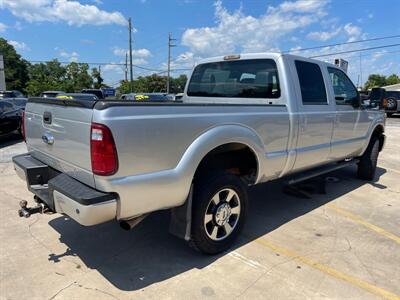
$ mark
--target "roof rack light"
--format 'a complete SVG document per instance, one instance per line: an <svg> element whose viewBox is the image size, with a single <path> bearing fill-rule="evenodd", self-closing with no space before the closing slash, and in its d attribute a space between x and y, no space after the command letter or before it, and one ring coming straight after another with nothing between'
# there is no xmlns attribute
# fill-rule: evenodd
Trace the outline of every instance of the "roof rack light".
<svg viewBox="0 0 400 300"><path fill-rule="evenodd" d="M240 55L238 54L231 54L233 55L228 55L224 56L224 60L231 60L240 59Z"/></svg>

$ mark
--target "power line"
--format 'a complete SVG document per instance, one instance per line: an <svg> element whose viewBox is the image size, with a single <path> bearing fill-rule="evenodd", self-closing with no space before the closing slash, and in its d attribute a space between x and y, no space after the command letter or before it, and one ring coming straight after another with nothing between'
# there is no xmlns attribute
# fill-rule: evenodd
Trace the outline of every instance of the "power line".
<svg viewBox="0 0 400 300"><path fill-rule="evenodd" d="M319 55L311 56L308 58L314 58L330 56L335 55L349 53L364 51L372 50L376 49L387 48L391 47L400 46L400 43L396 44L386 45L381 46L365 48L361 49L350 50L346 51L335 52L327 54L323 54Z"/></svg>
<svg viewBox="0 0 400 300"><path fill-rule="evenodd" d="M394 36L389 36L379 37L367 39L360 40L347 42L331 44L318 46L313 47L303 48L292 50L286 50L282 52L284 53L288 53L304 51L318 49L343 45L359 43L366 42L381 40L395 38L399 38L400 36L400 35L392 35Z"/></svg>
<svg viewBox="0 0 400 300"><path fill-rule="evenodd" d="M118 66L125 66L125 63L115 63L97 62L75 62L78 64L98 65L103 65L103 66L107 65ZM133 67L149 71L153 71L157 72L162 70L160 69L154 69L145 67L138 65L132 64ZM28 62L35 63L47 63L55 61L53 60L27 60ZM70 61L60 61L56 60L61 64L68 64L72 62Z"/></svg>

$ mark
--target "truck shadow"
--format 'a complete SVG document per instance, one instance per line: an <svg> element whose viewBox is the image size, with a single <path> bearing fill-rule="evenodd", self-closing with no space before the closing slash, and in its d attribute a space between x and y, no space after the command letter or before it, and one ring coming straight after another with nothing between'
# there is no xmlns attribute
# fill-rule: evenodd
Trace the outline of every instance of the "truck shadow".
<svg viewBox="0 0 400 300"><path fill-rule="evenodd" d="M50 253L49 260L56 263L62 261L64 257L78 256L88 268L95 269L117 288L126 291L137 290L173 277L192 269L203 269L227 253L214 256L205 256L190 249L183 241L168 234L169 211L153 213L134 229L128 232L121 230L116 222L112 222L92 227L84 227L65 217L61 217L48 222L60 235L60 242L64 243L68 248L66 252L58 254ZM277 181L253 187L250 191L250 202L247 221L244 232L231 251L244 245L271 232L290 221L332 201L341 196L350 192L367 183L355 178L355 167L349 167L324 176L338 179L327 181L326 188L327 194L314 194L308 199L291 196L282 191L284 185L282 181ZM386 170L378 167L376 178L372 184L381 189L387 187L377 183Z"/></svg>

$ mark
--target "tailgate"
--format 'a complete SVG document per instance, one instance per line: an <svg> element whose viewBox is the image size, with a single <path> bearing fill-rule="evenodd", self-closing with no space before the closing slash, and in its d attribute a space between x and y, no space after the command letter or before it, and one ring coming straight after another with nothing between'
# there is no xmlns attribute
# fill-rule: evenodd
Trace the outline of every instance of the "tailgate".
<svg viewBox="0 0 400 300"><path fill-rule="evenodd" d="M90 130L92 118L94 102L86 101L83 104L81 101L37 98L33 98L28 101L25 111L25 131L28 150L32 153L32 156L61 172L65 173L74 178L95 188L93 175L91 169L90 142Z"/></svg>

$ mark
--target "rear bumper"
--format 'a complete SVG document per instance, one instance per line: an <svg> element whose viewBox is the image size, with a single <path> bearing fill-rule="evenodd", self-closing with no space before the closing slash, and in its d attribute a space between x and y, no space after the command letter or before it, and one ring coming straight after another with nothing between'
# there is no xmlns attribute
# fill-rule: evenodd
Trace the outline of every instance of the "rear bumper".
<svg viewBox="0 0 400 300"><path fill-rule="evenodd" d="M58 172L45 164L34 158L29 153L13 157L14 168L18 176L27 182L27 188L45 203L53 211L67 215L79 223L86 226L94 225L115 219L117 211L117 203L118 195L114 193L106 193L98 191L82 183L63 173Z"/></svg>

